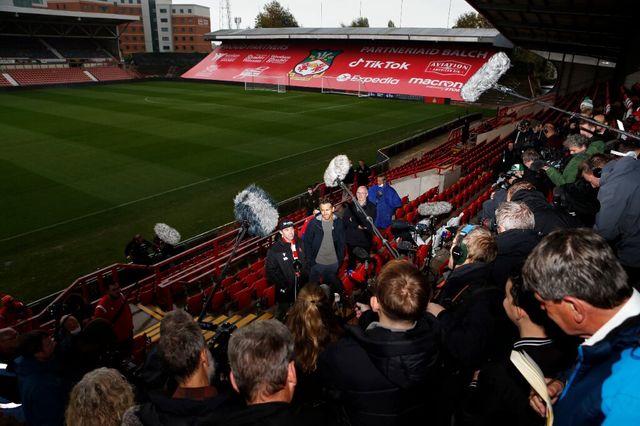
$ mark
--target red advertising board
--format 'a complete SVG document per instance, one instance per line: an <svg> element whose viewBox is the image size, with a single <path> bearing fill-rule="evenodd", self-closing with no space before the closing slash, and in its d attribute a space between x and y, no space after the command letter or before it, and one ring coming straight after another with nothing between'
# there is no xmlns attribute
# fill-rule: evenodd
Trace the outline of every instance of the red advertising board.
<svg viewBox="0 0 640 426"><path fill-rule="evenodd" d="M262 43L226 43L218 47L202 61L182 76L186 78L238 82L249 82L355 91L413 95L461 100L460 93L461 86L496 52L491 48L479 45L444 45L432 43L401 45L382 45L378 43L342 44L338 41L299 43L281 43L270 41Z"/></svg>

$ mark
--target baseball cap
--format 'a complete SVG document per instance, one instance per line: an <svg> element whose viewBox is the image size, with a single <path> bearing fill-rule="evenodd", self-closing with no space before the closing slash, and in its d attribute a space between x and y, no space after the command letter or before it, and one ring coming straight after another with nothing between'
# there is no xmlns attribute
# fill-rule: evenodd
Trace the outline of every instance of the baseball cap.
<svg viewBox="0 0 640 426"><path fill-rule="evenodd" d="M513 172L517 172L524 171L524 167L522 164L518 163L517 163L513 165L512 166L510 170Z"/></svg>
<svg viewBox="0 0 640 426"><path fill-rule="evenodd" d="M293 222L289 220L284 220L286 221L281 222L278 228L280 230L295 226Z"/></svg>

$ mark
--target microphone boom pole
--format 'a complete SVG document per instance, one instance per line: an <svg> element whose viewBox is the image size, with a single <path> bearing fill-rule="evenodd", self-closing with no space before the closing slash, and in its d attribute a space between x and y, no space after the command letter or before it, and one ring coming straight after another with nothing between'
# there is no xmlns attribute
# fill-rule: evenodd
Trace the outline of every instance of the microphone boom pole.
<svg viewBox="0 0 640 426"><path fill-rule="evenodd" d="M372 218L368 215L356 200L352 203L355 205L357 210L364 216L371 227L376 236L381 239L382 243L385 247L392 255L396 259L400 258L399 253L391 246L386 238L382 234L378 229L374 223ZM336 181L341 188L347 194L353 199L352 193L346 185L341 179L336 179Z"/></svg>
<svg viewBox="0 0 640 426"><path fill-rule="evenodd" d="M571 116L579 116L580 120L585 121L600 127L603 127L609 130L637 140L640 140L638 136L623 130L618 129L579 114L567 111L550 104L546 102L530 98L520 94L508 87L496 83L492 88L501 92L525 101L532 102Z"/></svg>
<svg viewBox="0 0 640 426"><path fill-rule="evenodd" d="M202 322L206 314L206 309L210 302L219 285L225 277L227 270L235 256L237 250L241 241L247 233L248 227L248 223L242 223L240 230L236 238L234 245L230 254L219 276L217 281L213 285L211 291L203 304L203 306L197 320L198 323Z"/></svg>

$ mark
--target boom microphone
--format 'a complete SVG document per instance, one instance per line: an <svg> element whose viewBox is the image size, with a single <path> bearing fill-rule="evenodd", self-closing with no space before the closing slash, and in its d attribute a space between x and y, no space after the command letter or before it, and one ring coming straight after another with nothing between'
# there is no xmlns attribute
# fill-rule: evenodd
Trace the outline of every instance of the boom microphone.
<svg viewBox="0 0 640 426"><path fill-rule="evenodd" d="M460 93L463 100L470 102L474 102L486 91L494 87L500 78L510 67L510 58L503 52L498 52L491 57L462 87Z"/></svg>
<svg viewBox="0 0 640 426"><path fill-rule="evenodd" d="M166 224L162 223L157 223L154 227L154 231L158 238L164 242L171 245L176 245L181 241L181 236L179 232L175 229Z"/></svg>
<svg viewBox="0 0 640 426"><path fill-rule="evenodd" d="M214 326L206 325L203 321L206 314L206 310L210 303L213 296L216 292L219 285L226 275L228 268L235 256L239 246L246 233L256 236L264 237L270 234L276 227L279 217L276 205L269 194L255 184L251 184L235 196L234 201L234 214L236 219L241 225L232 249L220 273L217 280L212 287L203 305L197 320L201 328L208 330L215 330Z"/></svg>
<svg viewBox="0 0 640 426"><path fill-rule="evenodd" d="M279 217L276 205L269 194L255 184L251 184L241 192L237 194L234 200L234 214L237 221L248 228L248 233L255 236L264 237L273 232L277 225Z"/></svg>
<svg viewBox="0 0 640 426"><path fill-rule="evenodd" d="M453 208L452 203L439 201L437 202L432 202L424 203L418 206L418 213L423 216L437 216L449 213Z"/></svg>
<svg viewBox="0 0 640 426"><path fill-rule="evenodd" d="M351 168L351 163L346 155L338 155L331 160L324 174L324 180L326 187L334 187L339 186L339 182L343 181L346 176Z"/></svg>

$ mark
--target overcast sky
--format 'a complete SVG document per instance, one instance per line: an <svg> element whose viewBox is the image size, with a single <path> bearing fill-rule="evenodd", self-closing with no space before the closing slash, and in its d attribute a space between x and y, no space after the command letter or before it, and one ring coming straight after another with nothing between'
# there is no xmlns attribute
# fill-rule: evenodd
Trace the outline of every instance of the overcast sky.
<svg viewBox="0 0 640 426"><path fill-rule="evenodd" d="M386 27L389 20L393 20L396 26L408 27L441 28L451 27L455 21L456 17L465 12L473 10L464 0L281 0L280 3L291 11L301 27L338 27L342 23L348 24L361 13L363 17L367 17L371 27ZM240 28L253 27L256 15L269 0L230 0L232 21L236 17L242 18ZM220 4L226 4L226 0L173 0L173 4L199 4L210 8L212 30L220 29L219 16ZM226 11L222 28L227 28ZM236 24L232 23L234 29Z"/></svg>

